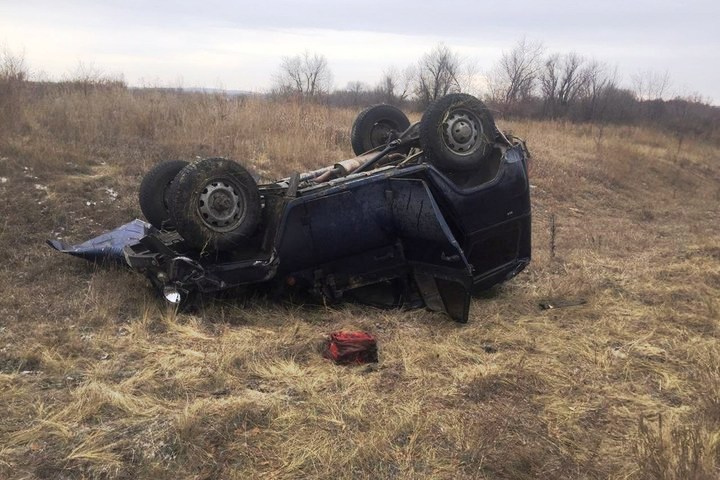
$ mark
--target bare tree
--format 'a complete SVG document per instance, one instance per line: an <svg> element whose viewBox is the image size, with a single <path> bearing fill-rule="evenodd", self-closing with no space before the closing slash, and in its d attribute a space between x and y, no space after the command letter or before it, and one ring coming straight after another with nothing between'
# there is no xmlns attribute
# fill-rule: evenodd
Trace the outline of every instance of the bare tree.
<svg viewBox="0 0 720 480"><path fill-rule="evenodd" d="M395 69L391 68L383 72L381 79L376 88L376 92L380 95L385 103L394 104L397 87L397 74Z"/></svg>
<svg viewBox="0 0 720 480"><path fill-rule="evenodd" d="M20 124L19 120L22 116L24 111L23 107L28 77L28 70L25 59L24 53L18 54L14 53L5 47L0 46L0 138L12 131Z"/></svg>
<svg viewBox="0 0 720 480"><path fill-rule="evenodd" d="M639 100L660 100L667 91L671 83L669 74L667 70L662 73L650 70L642 70L631 76L631 79L634 91Z"/></svg>
<svg viewBox="0 0 720 480"><path fill-rule="evenodd" d="M308 97L315 97L328 92L332 83L332 75L326 57L320 54L305 51L303 54L290 57L282 57L280 68L274 79L276 91L283 94L297 94Z"/></svg>
<svg viewBox="0 0 720 480"><path fill-rule="evenodd" d="M11 52L7 47L0 47L0 79L4 82L21 82L28 79L28 70L24 53L18 54Z"/></svg>
<svg viewBox="0 0 720 480"><path fill-rule="evenodd" d="M463 58L461 60L460 71L457 77L457 81L460 91L478 96L486 89L486 83L484 77L480 73L481 70L478 63L477 59Z"/></svg>
<svg viewBox="0 0 720 480"><path fill-rule="evenodd" d="M367 85L360 81L350 81L347 85L346 90L353 93L358 94L359 94L364 91L367 90Z"/></svg>
<svg viewBox="0 0 720 480"><path fill-rule="evenodd" d="M94 63L86 63L79 61L75 69L66 76L66 79L71 82L91 85L101 83L104 77L104 76L100 69L95 67Z"/></svg>
<svg viewBox="0 0 720 480"><path fill-rule="evenodd" d="M555 54L548 56L539 75L540 86L543 97L546 115L553 117L567 113L568 109L585 93L588 81L588 67L585 66L586 60L576 53L572 52L564 55Z"/></svg>
<svg viewBox="0 0 720 480"><path fill-rule="evenodd" d="M541 67L541 59L544 49L541 43L530 42L523 38L515 45L511 51L503 53L499 62L493 69L489 77L489 85L492 98L498 102L510 106L530 96L536 84Z"/></svg>
<svg viewBox="0 0 720 480"><path fill-rule="evenodd" d="M114 75L105 73L91 62L90 63L78 62L76 68L64 76L64 81L68 87L79 89L86 95L91 91L103 88L125 88L126 84L122 74Z"/></svg>
<svg viewBox="0 0 720 480"><path fill-rule="evenodd" d="M389 104L397 104L401 103L407 98L410 93L416 70L413 65L401 70L393 66L384 71L380 81L376 88L376 92L380 95L382 101Z"/></svg>
<svg viewBox="0 0 720 480"><path fill-rule="evenodd" d="M458 55L443 44L439 44L431 51L422 56L418 64L415 79L415 93L422 104L425 105L436 99L449 93L462 90L459 80L459 76L462 62Z"/></svg>
<svg viewBox="0 0 720 480"><path fill-rule="evenodd" d="M585 93L583 113L583 120L589 121L604 120L613 101L624 98L623 94L619 90L617 84L617 69L613 70L606 64L593 60L585 67L586 88ZM615 110L619 110L616 105Z"/></svg>
<svg viewBox="0 0 720 480"><path fill-rule="evenodd" d="M367 85L360 81L350 81L347 85L346 89L350 96L352 105L359 105L361 101L362 94L368 90Z"/></svg>
<svg viewBox="0 0 720 480"><path fill-rule="evenodd" d="M572 52L563 56L562 61L560 81L558 92L558 98L560 105L567 107L578 98L585 88L587 80L584 65L585 59L576 53Z"/></svg>
<svg viewBox="0 0 720 480"><path fill-rule="evenodd" d="M544 102L545 115L552 117L556 116L556 108L559 84L560 82L560 54L552 54L545 59L540 76L540 86L541 92Z"/></svg>

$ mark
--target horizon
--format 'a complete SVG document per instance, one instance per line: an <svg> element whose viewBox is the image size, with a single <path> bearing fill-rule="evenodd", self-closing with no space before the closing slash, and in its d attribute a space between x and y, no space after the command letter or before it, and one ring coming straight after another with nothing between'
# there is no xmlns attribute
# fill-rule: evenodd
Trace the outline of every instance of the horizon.
<svg viewBox="0 0 720 480"><path fill-rule="evenodd" d="M341 89L355 80L374 88L386 68L404 69L441 42L477 67L480 75L486 75L504 52L522 38L545 44L546 54L575 52L617 69L620 87L632 89L632 76L649 72L670 77L670 86L663 98L698 96L714 106L720 101L720 40L714 33L713 20L720 15L720 5L702 0L681 6L671 2L613 2L603 5L578 5L562 0L539 5L530 2L513 0L506 7L516 11L512 16L485 16L482 4L461 0L450 1L441 9L407 3L387 5L371 0L366 12L347 11L348 2L323 3L316 0L300 6L288 1L276 1L262 8L245 8L223 0L214 0L201 9L190 2L148 4L135 0L121 4L72 0L61 8L45 0L29 0L20 4L0 4L0 43L13 53L22 54L35 78L61 81L82 66L113 76L120 76L131 87L160 86L168 88L237 90L258 93L269 92L283 56L294 56L306 50L326 56L334 78L333 89Z"/></svg>

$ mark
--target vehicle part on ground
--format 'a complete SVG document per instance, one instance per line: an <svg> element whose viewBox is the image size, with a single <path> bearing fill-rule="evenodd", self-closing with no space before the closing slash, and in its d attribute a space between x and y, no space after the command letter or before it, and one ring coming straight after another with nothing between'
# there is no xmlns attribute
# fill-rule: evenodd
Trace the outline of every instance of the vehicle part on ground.
<svg viewBox="0 0 720 480"><path fill-rule="evenodd" d="M358 156L386 144L395 139L410 126L410 122L406 115L399 109L394 106L386 104L377 104L369 107L363 110L356 118L352 126L351 133L351 143L353 151Z"/></svg>
<svg viewBox="0 0 720 480"><path fill-rule="evenodd" d="M555 298L550 299L546 299L540 302L539 303L539 307L543 310L555 309L583 305L587 303L587 300L584 298L573 298L569 299Z"/></svg>
<svg viewBox="0 0 720 480"><path fill-rule="evenodd" d="M155 166L145 174L140 185L139 192L139 202L142 213L152 226L159 229L172 227L172 224L168 207L168 198L169 188L177 174L189 163L182 160L172 160L160 163Z"/></svg>
<svg viewBox="0 0 720 480"><path fill-rule="evenodd" d="M125 263L124 249L129 245L134 244L156 231L150 224L138 219L136 219L111 231L102 234L85 242L75 245L69 245L59 240L47 240L47 244L56 250L65 253L94 262L102 262L106 261L118 263Z"/></svg>
<svg viewBox="0 0 720 480"><path fill-rule="evenodd" d="M414 124L373 153L257 186L243 167L230 161L218 158L199 161L183 168L171 185L168 205L176 231L150 228L142 238L128 239L123 251L128 266L144 274L167 300L182 303L203 294L225 292L251 285L276 294L308 292L325 305L348 298L394 307L413 308L422 305L464 323L468 318L472 292L492 287L517 275L531 261L531 209L527 171L528 153L523 141L510 135L497 134L491 118L480 101L466 95L452 95L428 108L421 124ZM440 146L422 137L433 123L430 135L435 134ZM447 150L461 159L447 157Z"/></svg>
<svg viewBox="0 0 720 480"><path fill-rule="evenodd" d="M429 105L424 113L420 123L420 143L428 159L440 169L460 171L476 170L492 151L496 135L493 117L484 103L470 95L457 93L444 96Z"/></svg>
<svg viewBox="0 0 720 480"><path fill-rule="evenodd" d="M208 158L190 164L183 168L172 183L168 198L168 203L172 221L177 230L190 247L200 250L226 250L242 246L256 230L260 218L261 202L257 186L249 172L238 163L222 158Z"/></svg>

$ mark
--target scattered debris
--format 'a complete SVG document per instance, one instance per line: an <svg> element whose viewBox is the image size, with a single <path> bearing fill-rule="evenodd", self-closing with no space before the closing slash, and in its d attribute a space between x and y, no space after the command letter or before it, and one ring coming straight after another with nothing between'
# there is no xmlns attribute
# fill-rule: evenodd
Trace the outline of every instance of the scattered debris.
<svg viewBox="0 0 720 480"><path fill-rule="evenodd" d="M113 201L117 199L119 194L118 193L118 192L113 189L109 187L105 187L105 191L109 196L111 201Z"/></svg>
<svg viewBox="0 0 720 480"><path fill-rule="evenodd" d="M118 327L117 334L119 336L126 336L130 334L130 330L128 328L124 327L120 327L119 329Z"/></svg>
<svg viewBox="0 0 720 480"><path fill-rule="evenodd" d="M614 356L618 358L623 359L627 358L627 354L620 349L619 347L615 347L615 348L610 349L610 353Z"/></svg>
<svg viewBox="0 0 720 480"><path fill-rule="evenodd" d="M324 352L323 356L339 364L355 364L374 363L378 362L377 342L374 336L368 333L360 331L350 332L339 331L331 333Z"/></svg>
<svg viewBox="0 0 720 480"><path fill-rule="evenodd" d="M498 350L497 349L494 345L490 344L484 344L482 347L485 352L488 353L492 354L493 353L497 353Z"/></svg>
<svg viewBox="0 0 720 480"><path fill-rule="evenodd" d="M559 299L550 299L540 302L539 305L541 309L545 310L575 306L583 305L587 303L587 299L579 298L577 299L571 299L567 300Z"/></svg>
<svg viewBox="0 0 720 480"><path fill-rule="evenodd" d="M38 177L34 175L33 174L33 169L29 167L25 166L23 168L24 173L25 171L24 177L30 179L38 179Z"/></svg>
<svg viewBox="0 0 720 480"><path fill-rule="evenodd" d="M34 188L37 190L46 191L48 191L48 187L40 184L34 184Z"/></svg>
<svg viewBox="0 0 720 480"><path fill-rule="evenodd" d="M61 226L58 227L58 228L52 231L51 230L51 235L57 240L61 240L63 237L63 233L64 235L65 228Z"/></svg>

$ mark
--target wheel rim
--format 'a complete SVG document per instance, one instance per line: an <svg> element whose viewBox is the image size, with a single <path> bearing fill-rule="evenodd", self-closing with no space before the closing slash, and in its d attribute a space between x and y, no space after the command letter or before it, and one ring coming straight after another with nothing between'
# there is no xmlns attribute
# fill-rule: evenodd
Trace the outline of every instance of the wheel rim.
<svg viewBox="0 0 720 480"><path fill-rule="evenodd" d="M478 117L472 112L464 109L458 109L450 111L447 118L443 124L443 139L446 146L450 150L455 154L461 156L468 156L473 154L484 146L483 133L484 135L482 124Z"/></svg>
<svg viewBox="0 0 720 480"><path fill-rule="evenodd" d="M200 217L205 225L213 231L222 232L232 231L240 225L245 217L246 207L245 199L243 193L232 184L221 180L215 180L208 183L200 193L198 200L198 210Z"/></svg>

